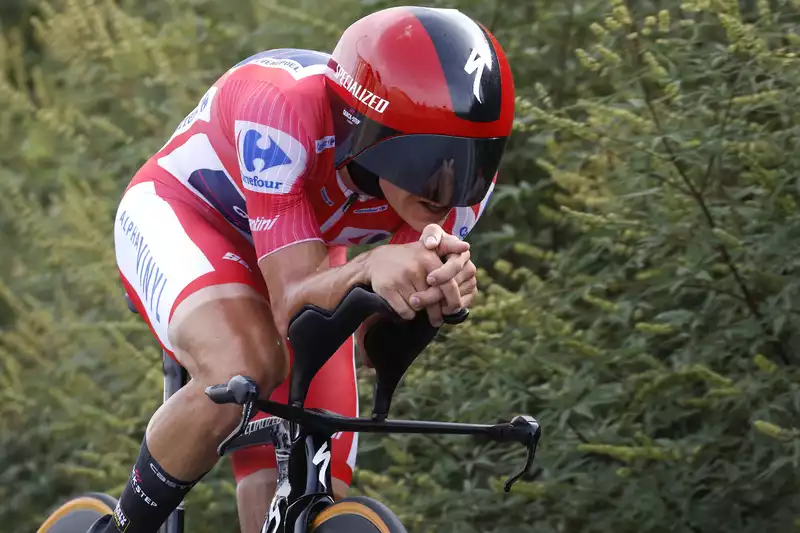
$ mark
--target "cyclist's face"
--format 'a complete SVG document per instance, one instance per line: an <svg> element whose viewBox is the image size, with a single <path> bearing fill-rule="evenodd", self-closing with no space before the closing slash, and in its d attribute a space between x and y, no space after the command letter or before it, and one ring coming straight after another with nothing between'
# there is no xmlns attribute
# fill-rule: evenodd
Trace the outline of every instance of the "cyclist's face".
<svg viewBox="0 0 800 533"><path fill-rule="evenodd" d="M387 201L403 220L417 231L422 231L426 225L433 223L441 224L449 213L450 208L411 194L382 178L378 181Z"/></svg>

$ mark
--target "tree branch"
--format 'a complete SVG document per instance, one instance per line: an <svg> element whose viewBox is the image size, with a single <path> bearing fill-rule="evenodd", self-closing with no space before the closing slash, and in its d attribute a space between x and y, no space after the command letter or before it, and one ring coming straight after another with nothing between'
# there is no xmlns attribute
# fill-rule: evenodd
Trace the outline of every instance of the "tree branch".
<svg viewBox="0 0 800 533"><path fill-rule="evenodd" d="M690 178L685 167L678 157L673 143L666 135L654 106L652 92L640 75L637 79L646 105L668 155L668 159L680 176L690 195L700 208L708 226L712 229L717 227L714 217L704 199L702 191L697 189ZM772 328L764 322L764 318L759 308L758 303L749 289L734 262L725 244L720 243L714 246L728 267L743 295L745 304L751 313L758 321L763 333L768 337L775 338ZM632 49L633 60L637 67L641 67L639 40L637 38L629 41ZM784 364L789 365L790 361L782 343L777 338L775 342L780 359ZM636 31L636 26L632 25L630 32Z"/></svg>
<svg viewBox="0 0 800 533"><path fill-rule="evenodd" d="M553 103L556 108L560 107L563 100L566 83L566 75L567 57L568 53L571 48L571 41L573 30L575 6L575 0L570 0L567 7L568 11L566 26L563 30L564 34L558 53L558 61L560 76L560 83L556 93L554 95Z"/></svg>
<svg viewBox="0 0 800 533"><path fill-rule="evenodd" d="M717 139L718 141L722 140L730 117L730 113L735 92L732 91L727 103L719 133ZM716 159L717 153L712 153L709 159L700 187L700 193L704 194L708 185L710 176ZM741 77L741 70L739 75Z"/></svg>
<svg viewBox="0 0 800 533"><path fill-rule="evenodd" d="M590 442L589 441L576 427L575 427L573 423L568 421L567 425L577 436L580 441L585 444Z"/></svg>

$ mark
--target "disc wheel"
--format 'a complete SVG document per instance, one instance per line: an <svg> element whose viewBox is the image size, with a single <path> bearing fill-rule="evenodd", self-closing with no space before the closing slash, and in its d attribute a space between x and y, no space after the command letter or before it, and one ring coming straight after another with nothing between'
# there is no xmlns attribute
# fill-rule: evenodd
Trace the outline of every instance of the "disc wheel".
<svg viewBox="0 0 800 533"><path fill-rule="evenodd" d="M368 497L355 496L343 499L331 505L318 514L312 523L309 531L315 533L407 533L406 529L394 513L385 505L378 501Z"/></svg>
<svg viewBox="0 0 800 533"><path fill-rule="evenodd" d="M37 533L86 533L90 526L101 516L112 513L117 503L115 498L101 493L87 493L68 500L50 514L47 519L37 531Z"/></svg>

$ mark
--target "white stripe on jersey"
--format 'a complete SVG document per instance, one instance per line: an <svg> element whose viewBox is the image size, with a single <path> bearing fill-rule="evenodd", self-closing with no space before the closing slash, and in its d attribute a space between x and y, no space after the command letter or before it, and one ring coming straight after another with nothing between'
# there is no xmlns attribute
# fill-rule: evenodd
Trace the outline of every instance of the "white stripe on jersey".
<svg viewBox="0 0 800 533"><path fill-rule="evenodd" d="M222 171L242 199L245 199L241 189L236 182L228 173L216 152L213 148L207 135L202 133L193 135L182 144L166 155L159 158L156 163L169 173L179 182L200 199L216 211L216 207L189 183L189 177L198 170ZM230 225L252 243L251 235L242 231L234 225Z"/></svg>
<svg viewBox="0 0 800 533"><path fill-rule="evenodd" d="M114 230L115 250L118 267L123 276L133 287L141 300L152 326L163 345L169 349L173 349L168 337L168 324L172 308L181 291L193 281L215 270L204 253L187 234L171 206L157 195L154 182L144 182L133 186L124 195L118 207Z"/></svg>
<svg viewBox="0 0 800 533"><path fill-rule="evenodd" d="M477 209L477 215L474 206L460 207L455 207L455 219L452 234L463 240L473 228L483 212L494 189L495 183L492 182L486 194Z"/></svg>
<svg viewBox="0 0 800 533"><path fill-rule="evenodd" d="M159 158L157 162L159 166L168 172L187 188L209 205L214 208L210 202L191 186L188 179L196 170L203 170L222 171L237 191L242 199L245 199L240 187L228 173L213 147L207 135L201 132L192 136L181 145L168 154Z"/></svg>

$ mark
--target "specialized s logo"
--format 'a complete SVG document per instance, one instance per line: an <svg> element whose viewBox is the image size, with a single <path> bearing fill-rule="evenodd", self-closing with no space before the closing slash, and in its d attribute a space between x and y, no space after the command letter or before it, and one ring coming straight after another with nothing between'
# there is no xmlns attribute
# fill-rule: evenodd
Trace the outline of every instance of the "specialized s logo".
<svg viewBox="0 0 800 533"><path fill-rule="evenodd" d="M243 121L236 121L236 143L243 187L254 192L273 194L280 194L289 192L297 179L305 171L306 159L306 151L301 142L287 133L261 124Z"/></svg>
<svg viewBox="0 0 800 533"><path fill-rule="evenodd" d="M322 465L319 470L318 480L327 490L326 476L327 478L327 472L331 458L331 452L328 448L328 444L326 441L318 451L317 451L312 459L312 463L315 465Z"/></svg>
<svg viewBox="0 0 800 533"><path fill-rule="evenodd" d="M473 48L469 57L464 67L464 71L468 74L475 74L473 86L473 94L480 103L483 103L482 97L480 93L480 86L484 68L491 71L492 66L490 57L486 57L481 54L477 48Z"/></svg>

